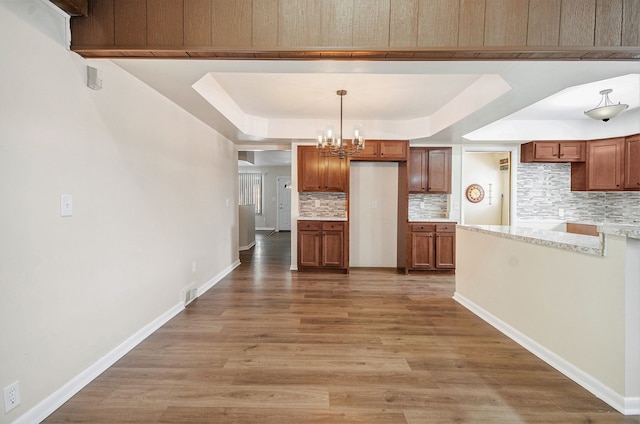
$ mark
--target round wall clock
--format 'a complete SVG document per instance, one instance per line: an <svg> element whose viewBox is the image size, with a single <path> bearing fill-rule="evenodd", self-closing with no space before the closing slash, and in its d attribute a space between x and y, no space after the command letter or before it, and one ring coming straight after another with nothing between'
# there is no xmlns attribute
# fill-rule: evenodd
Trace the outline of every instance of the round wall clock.
<svg viewBox="0 0 640 424"><path fill-rule="evenodd" d="M484 191L482 187L478 184L472 184L467 187L466 192L466 196L469 201L473 203L477 203L483 200L484 196Z"/></svg>

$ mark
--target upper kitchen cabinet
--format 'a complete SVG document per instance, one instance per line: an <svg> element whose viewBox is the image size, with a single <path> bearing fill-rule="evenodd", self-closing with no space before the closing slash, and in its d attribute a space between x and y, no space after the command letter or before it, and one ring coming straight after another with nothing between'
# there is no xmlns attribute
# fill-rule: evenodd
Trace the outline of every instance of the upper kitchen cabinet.
<svg viewBox="0 0 640 424"><path fill-rule="evenodd" d="M587 151L586 162L582 163L572 163L571 174L571 189L575 191L617 191L623 189L625 165L625 138L616 138L597 140L592 140L587 142Z"/></svg>
<svg viewBox="0 0 640 424"><path fill-rule="evenodd" d="M533 141L521 145L521 162L525 163L530 162L585 162L585 148L586 142L582 141Z"/></svg>
<svg viewBox="0 0 640 424"><path fill-rule="evenodd" d="M409 175L409 193L415 193L438 194L446 194L451 193L451 155L452 149L449 147L412 147L410 151L408 163L409 167L408 171Z"/></svg>
<svg viewBox="0 0 640 424"><path fill-rule="evenodd" d="M640 134L633 135L635 136L626 137L625 142L625 173L624 186L625 190L640 190Z"/></svg>
<svg viewBox="0 0 640 424"><path fill-rule="evenodd" d="M326 156L314 146L298 146L298 191L303 192L347 192L348 170L348 160L340 158L336 156Z"/></svg>
<svg viewBox="0 0 640 424"><path fill-rule="evenodd" d="M365 149L356 156L351 157L351 161L406 161L409 147L409 142L406 140L367 140L365 143Z"/></svg>

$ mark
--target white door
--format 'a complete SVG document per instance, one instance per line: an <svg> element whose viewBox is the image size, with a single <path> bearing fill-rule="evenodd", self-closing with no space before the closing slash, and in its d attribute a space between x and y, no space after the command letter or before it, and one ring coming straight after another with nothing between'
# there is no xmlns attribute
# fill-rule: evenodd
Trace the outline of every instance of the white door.
<svg viewBox="0 0 640 424"><path fill-rule="evenodd" d="M278 191L277 189L278 203L278 208L277 212L278 218L278 231L291 231L291 177L277 177Z"/></svg>

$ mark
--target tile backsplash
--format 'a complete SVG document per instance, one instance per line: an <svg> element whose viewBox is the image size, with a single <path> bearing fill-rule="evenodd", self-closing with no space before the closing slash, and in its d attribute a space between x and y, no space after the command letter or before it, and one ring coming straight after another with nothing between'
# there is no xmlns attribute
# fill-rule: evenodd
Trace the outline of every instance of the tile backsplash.
<svg viewBox="0 0 640 424"><path fill-rule="evenodd" d="M299 213L300 217L347 218L346 203L346 193L322 193L318 192L308 193L304 192L299 194ZM448 203L449 195L445 194L409 194L409 220L414 221L438 219L446 219L448 216Z"/></svg>
<svg viewBox="0 0 640 424"><path fill-rule="evenodd" d="M446 219L448 216L448 204L449 194L409 194L409 221L417 221L435 219Z"/></svg>
<svg viewBox="0 0 640 424"><path fill-rule="evenodd" d="M640 192L574 192L570 191L571 171L571 165L567 163L519 163L518 167L517 188L517 214L518 220L542 220L546 219L589 222L601 222L627 224L640 224ZM564 209L564 218L559 216L559 209Z"/></svg>
<svg viewBox="0 0 640 424"><path fill-rule="evenodd" d="M299 215L301 217L340 218L347 218L346 203L346 193L330 193L312 192L314 193L301 192L298 199Z"/></svg>

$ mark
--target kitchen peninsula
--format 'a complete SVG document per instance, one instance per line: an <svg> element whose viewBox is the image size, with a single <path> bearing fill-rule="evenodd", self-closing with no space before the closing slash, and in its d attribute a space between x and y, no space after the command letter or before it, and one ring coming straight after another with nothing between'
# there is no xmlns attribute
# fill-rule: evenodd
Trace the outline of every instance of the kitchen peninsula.
<svg viewBox="0 0 640 424"><path fill-rule="evenodd" d="M640 225L598 225L599 236L592 236L520 227L457 226L456 300L502 332L621 412L628 414L640 414Z"/></svg>

